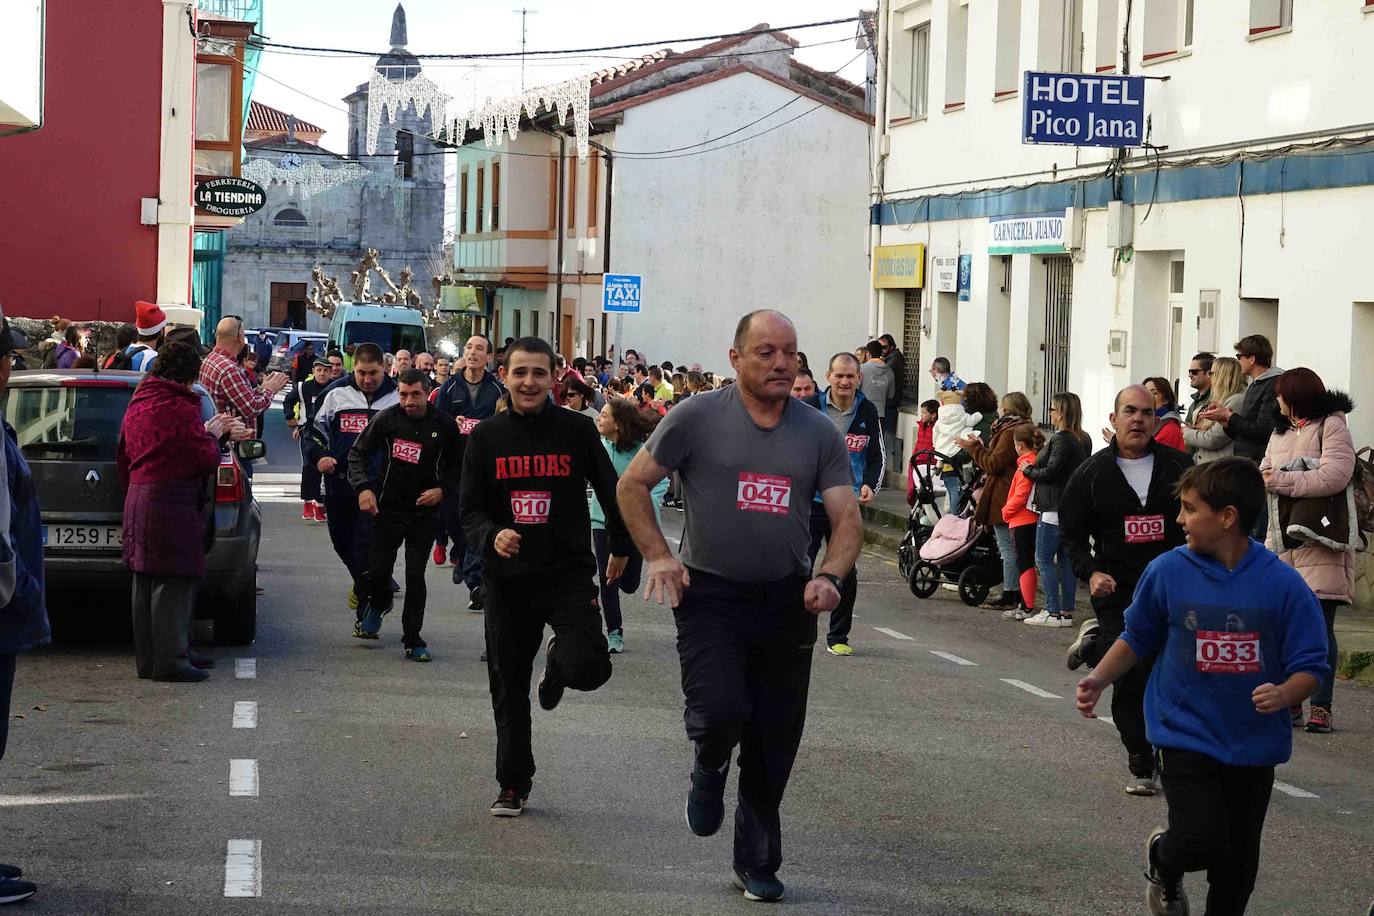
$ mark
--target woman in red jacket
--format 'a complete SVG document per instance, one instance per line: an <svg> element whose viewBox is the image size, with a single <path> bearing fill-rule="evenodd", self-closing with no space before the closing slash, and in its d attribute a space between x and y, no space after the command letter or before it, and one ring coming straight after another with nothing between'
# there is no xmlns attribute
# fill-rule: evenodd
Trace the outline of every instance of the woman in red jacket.
<svg viewBox="0 0 1374 916"><path fill-rule="evenodd" d="M1151 393L1154 399L1158 424L1154 438L1156 442L1182 452L1187 451L1184 439L1181 419L1177 409L1176 398L1173 388L1166 379L1159 377L1151 377L1144 380L1144 385Z"/></svg>
<svg viewBox="0 0 1374 916"><path fill-rule="evenodd" d="M206 680L211 659L189 655L189 638L197 586L206 573L205 536L214 499L209 480L220 464L220 437L227 437L235 421L223 414L202 422L200 396L190 388L199 376L201 357L190 345L174 343L161 347L156 361L135 391L124 417L117 449L118 470L127 487L123 521L124 562L133 573L133 626L138 677L172 681Z"/></svg>

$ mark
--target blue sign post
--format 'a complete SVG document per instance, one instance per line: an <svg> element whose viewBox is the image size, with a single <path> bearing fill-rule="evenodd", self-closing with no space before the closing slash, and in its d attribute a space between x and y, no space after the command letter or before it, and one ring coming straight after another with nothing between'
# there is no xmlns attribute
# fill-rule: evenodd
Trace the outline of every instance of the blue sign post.
<svg viewBox="0 0 1374 916"><path fill-rule="evenodd" d="M1144 77L1026 71L1023 90L1023 142L1030 144L1052 144L1117 148L1145 146Z"/></svg>
<svg viewBox="0 0 1374 916"><path fill-rule="evenodd" d="M603 279L603 313L640 314L641 308L642 275L604 274Z"/></svg>
<svg viewBox="0 0 1374 916"><path fill-rule="evenodd" d="M971 254L960 254L958 262L957 289L957 299L961 302L971 301L971 290L973 258Z"/></svg>

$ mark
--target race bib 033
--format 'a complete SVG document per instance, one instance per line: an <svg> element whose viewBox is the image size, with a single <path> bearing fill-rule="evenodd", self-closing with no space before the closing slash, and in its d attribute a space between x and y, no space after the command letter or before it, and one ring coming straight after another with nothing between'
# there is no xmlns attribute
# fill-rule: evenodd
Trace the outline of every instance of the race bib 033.
<svg viewBox="0 0 1374 916"><path fill-rule="evenodd" d="M1257 673L1262 670L1260 654L1260 635L1255 632L1233 632L1198 630L1196 634L1196 668L1199 672L1235 674Z"/></svg>
<svg viewBox="0 0 1374 916"><path fill-rule="evenodd" d="M1125 541L1129 544L1162 542L1165 537L1165 521L1162 515L1152 516L1127 516L1124 521L1124 529Z"/></svg>
<svg viewBox="0 0 1374 916"><path fill-rule="evenodd" d="M405 440L397 439L392 442L391 458L412 464L418 464L420 460L421 450L420 444Z"/></svg>
<svg viewBox="0 0 1374 916"><path fill-rule="evenodd" d="M756 474L745 472L739 475L737 494L737 507L738 511L759 512L781 515L786 515L790 510L790 501L792 482L789 477Z"/></svg>
<svg viewBox="0 0 1374 916"><path fill-rule="evenodd" d="M511 491L511 507L514 524L539 525L548 524L551 502L551 493L547 491Z"/></svg>
<svg viewBox="0 0 1374 916"><path fill-rule="evenodd" d="M339 415L339 427L341 432L347 434L361 434L366 428L370 418L365 414L347 413Z"/></svg>
<svg viewBox="0 0 1374 916"><path fill-rule="evenodd" d="M480 422L478 418L458 417L458 427L460 434L466 436L471 434L476 425Z"/></svg>

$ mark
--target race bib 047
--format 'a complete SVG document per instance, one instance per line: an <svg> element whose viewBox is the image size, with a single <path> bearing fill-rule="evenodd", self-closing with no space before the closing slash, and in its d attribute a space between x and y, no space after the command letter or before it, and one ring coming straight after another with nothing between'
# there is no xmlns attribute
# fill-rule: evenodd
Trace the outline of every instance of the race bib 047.
<svg viewBox="0 0 1374 916"><path fill-rule="evenodd" d="M458 417L458 428L461 435L466 436L471 434L476 425L480 422L478 418Z"/></svg>
<svg viewBox="0 0 1374 916"><path fill-rule="evenodd" d="M420 444L402 439L393 440L391 458L412 464L418 464L420 460L421 450Z"/></svg>
<svg viewBox="0 0 1374 916"><path fill-rule="evenodd" d="M339 427L341 432L347 434L361 434L367 427L369 420L368 415L356 413L346 413L339 416Z"/></svg>
<svg viewBox="0 0 1374 916"><path fill-rule="evenodd" d="M514 524L537 525L548 524L551 502L551 493L547 491L511 491L511 507Z"/></svg>
<svg viewBox="0 0 1374 916"><path fill-rule="evenodd" d="M1125 541L1129 544L1162 542L1165 538L1165 521L1162 515L1152 516L1127 516L1124 521L1124 529Z"/></svg>
<svg viewBox="0 0 1374 916"><path fill-rule="evenodd" d="M745 472L739 475L737 494L737 510L785 515L790 511L790 501L792 482L789 477L769 475L762 475Z"/></svg>
<svg viewBox="0 0 1374 916"><path fill-rule="evenodd" d="M1260 635L1256 632L1233 632L1198 630L1196 634L1196 668L1199 672L1236 674L1257 673L1262 670L1260 654Z"/></svg>

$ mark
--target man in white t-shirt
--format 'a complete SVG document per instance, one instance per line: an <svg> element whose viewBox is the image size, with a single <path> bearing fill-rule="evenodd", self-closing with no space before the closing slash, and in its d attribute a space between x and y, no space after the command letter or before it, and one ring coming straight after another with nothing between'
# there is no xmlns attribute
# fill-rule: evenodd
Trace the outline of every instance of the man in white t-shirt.
<svg viewBox="0 0 1374 916"><path fill-rule="evenodd" d="M1068 652L1069 670L1097 664L1124 629L1125 614L1144 569L1154 559L1186 541L1177 520L1181 507L1174 487L1192 462L1188 455L1157 444L1153 439L1157 423L1152 394L1141 385L1132 385L1119 392L1111 419L1114 434L1110 446L1087 459L1070 478L1060 499L1060 537L1069 550L1076 576L1088 584L1096 619L1086 621ZM1132 778L1125 788L1128 794L1146 796L1158 794L1153 750L1146 736L1143 703L1153 659L1147 657L1115 682L1112 700L1112 717L1127 751Z"/></svg>

